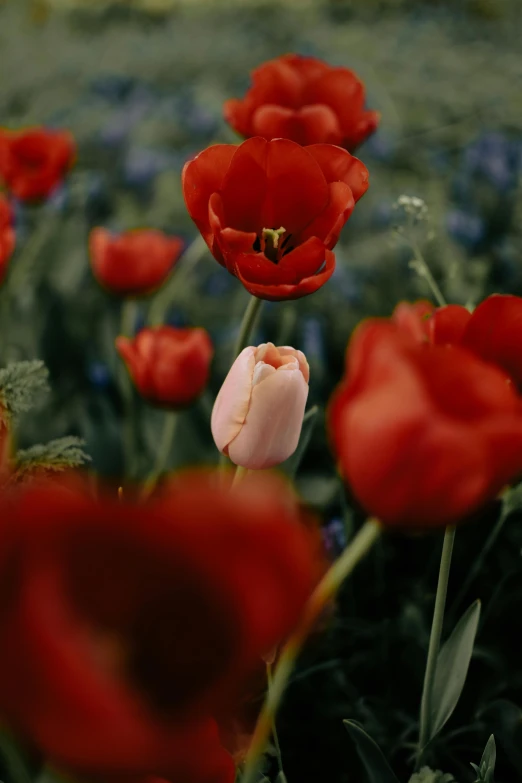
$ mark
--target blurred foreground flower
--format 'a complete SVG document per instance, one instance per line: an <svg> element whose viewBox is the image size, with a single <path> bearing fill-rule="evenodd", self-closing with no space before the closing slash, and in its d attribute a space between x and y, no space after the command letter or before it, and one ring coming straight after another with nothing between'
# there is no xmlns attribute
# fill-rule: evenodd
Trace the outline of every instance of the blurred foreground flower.
<svg viewBox="0 0 522 783"><path fill-rule="evenodd" d="M207 331L202 328L178 328L167 326L144 328L132 339L121 336L116 339L116 348L125 362L132 379L139 393L151 403L171 408L180 408L191 404L201 393L208 383L213 347Z"/></svg>
<svg viewBox="0 0 522 783"><path fill-rule="evenodd" d="M418 340L426 340L435 345L453 345L458 344L470 350L476 355L486 361L497 366L507 374L522 393L522 298L512 295L495 294L488 297L471 313L467 308L457 305L450 305L436 308L430 302L402 303L396 308L393 317L396 322Z"/></svg>
<svg viewBox="0 0 522 783"><path fill-rule="evenodd" d="M346 151L332 145L320 144L304 148L289 140L281 139L270 141L257 137L246 141L238 147L231 145L216 145L206 149L185 165L182 176L183 192L188 211L201 232L215 258L243 283L250 293L262 299L274 300L293 299L313 293L329 279L335 269L335 257L332 250L357 201L368 189L368 171L364 165Z"/></svg>
<svg viewBox="0 0 522 783"><path fill-rule="evenodd" d="M319 143L331 143L352 150L376 130L379 120L379 112L364 110L365 94L364 86L353 71L342 67L333 67L316 58L290 54L264 63L252 72L253 84L242 100L234 99L227 101L224 106L224 116L228 123L244 137L261 136L267 139L286 138L303 145Z"/></svg>
<svg viewBox="0 0 522 783"><path fill-rule="evenodd" d="M260 656L291 631L311 591L314 574L314 557L293 496L283 482L267 476L250 478L232 492L218 481L215 473L192 472L181 475L160 498L146 504L104 496L92 498L81 480L42 484L1 499L0 710L11 729L31 740L48 758L65 769L86 777L157 775L185 783L233 783L235 770L230 754L221 746L216 718L229 719L242 701L244 682L258 669Z"/></svg>
<svg viewBox="0 0 522 783"><path fill-rule="evenodd" d="M288 346L276 347L270 342L256 347L247 347L239 355L232 366L215 401L211 421L212 434L219 450L228 456L235 464L248 469L263 469L279 464L292 455L298 445L308 393L309 366L303 353Z"/></svg>
<svg viewBox="0 0 522 783"><path fill-rule="evenodd" d="M419 343L392 321L367 321L355 331L347 353L346 376L334 395L329 410L330 435L342 474L365 509L388 525L420 527L452 524L458 521L498 494L502 488L522 474L522 401L504 371L489 364L462 347Z"/></svg>
<svg viewBox="0 0 522 783"><path fill-rule="evenodd" d="M76 153L76 148L72 135L66 131L48 130L44 128L33 128L16 131L0 128L0 179L17 199L24 201L45 199L62 181L66 172L73 164Z"/></svg>
<svg viewBox="0 0 522 783"><path fill-rule="evenodd" d="M13 226L13 214L9 202L0 193L0 285L3 281L6 274L9 260L14 250L15 244L15 232Z"/></svg>
<svg viewBox="0 0 522 783"><path fill-rule="evenodd" d="M90 234L89 243L92 270L99 283L113 293L123 296L138 296L150 293L162 285L172 270L181 253L183 246L182 240L176 237L170 237L157 230L134 230L115 236L104 228L94 228Z"/></svg>

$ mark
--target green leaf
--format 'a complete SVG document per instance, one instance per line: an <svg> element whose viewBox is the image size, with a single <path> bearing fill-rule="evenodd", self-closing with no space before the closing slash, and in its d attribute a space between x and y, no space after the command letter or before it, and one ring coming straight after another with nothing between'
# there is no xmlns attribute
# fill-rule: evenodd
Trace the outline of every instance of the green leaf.
<svg viewBox="0 0 522 783"><path fill-rule="evenodd" d="M478 766L472 763L471 765L477 774L477 778L475 783L494 783L494 775L496 760L496 745L493 733L487 743L481 758L480 765Z"/></svg>
<svg viewBox="0 0 522 783"><path fill-rule="evenodd" d="M398 779L393 772L380 749L373 739L367 734L359 723L351 720L344 720L343 722L352 739L356 745L357 752L365 768L370 783L398 783Z"/></svg>
<svg viewBox="0 0 522 783"><path fill-rule="evenodd" d="M53 440L46 444L40 444L17 452L16 459L16 477L23 477L39 469L58 472L70 468L76 468L90 461L90 457L83 451L84 441L74 436L69 436Z"/></svg>
<svg viewBox="0 0 522 783"><path fill-rule="evenodd" d="M319 406L313 406L305 415L299 442L296 451L282 464L281 468L290 478L294 478L298 470L304 455L309 445L318 416L319 410Z"/></svg>
<svg viewBox="0 0 522 783"><path fill-rule="evenodd" d="M430 740L441 730L454 711L464 687L472 654L479 621L481 608L480 601L475 601L464 614L455 627L452 633L440 650L438 657L433 689L430 734Z"/></svg>
<svg viewBox="0 0 522 783"><path fill-rule="evenodd" d="M48 371L42 361L36 360L12 363L8 364L6 368L0 369L0 405L4 405L9 414L15 416L28 410L33 406L38 396L44 394L49 390L48 383Z"/></svg>
<svg viewBox="0 0 522 783"><path fill-rule="evenodd" d="M499 741L504 751L522 779L522 709L508 700L501 699L494 702L481 712L478 717L492 727L495 735Z"/></svg>

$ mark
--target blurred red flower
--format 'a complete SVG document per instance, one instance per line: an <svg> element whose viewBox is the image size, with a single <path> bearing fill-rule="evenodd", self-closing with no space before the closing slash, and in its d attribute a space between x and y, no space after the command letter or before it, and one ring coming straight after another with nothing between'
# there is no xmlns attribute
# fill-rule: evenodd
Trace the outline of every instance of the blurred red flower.
<svg viewBox="0 0 522 783"><path fill-rule="evenodd" d="M458 344L467 348L487 362L497 365L509 375L520 391L522 391L522 298L516 296L495 294L488 297L471 313L464 307L457 305L450 305L436 308L428 302L400 303L393 314L394 321L419 339L426 339L433 344L439 345Z"/></svg>
<svg viewBox="0 0 522 783"><path fill-rule="evenodd" d="M415 527L445 525L458 521L492 498L522 472L522 401L506 374L460 346L436 345L418 342L392 321L367 321L356 330L347 351L346 376L331 400L328 419L331 438L341 472L364 507L386 525L401 525Z"/></svg>
<svg viewBox="0 0 522 783"><path fill-rule="evenodd" d="M242 100L234 99L226 101L224 108L225 120L244 137L261 136L268 140L276 138L286 138L303 145L319 143L330 143L353 150L377 129L380 116L378 112L364 110L365 94L364 86L353 71L343 67L332 67L317 58L289 54L264 63L252 72L252 86Z"/></svg>
<svg viewBox="0 0 522 783"><path fill-rule="evenodd" d="M182 177L183 190L188 212L198 227L215 258L243 283L248 292L260 298L270 300L295 299L314 292L328 280L334 271L335 257L332 250L357 201L368 189L368 173L365 166L346 151L332 145L320 144L303 148L291 141L283 139L268 141L258 137L250 139L239 145L216 145L206 149L185 165Z"/></svg>
<svg viewBox="0 0 522 783"><path fill-rule="evenodd" d="M166 280L183 249L183 241L176 237L170 237L157 230L144 229L131 231L115 236L103 228L94 228L90 235L89 242L92 271L98 282L110 291L121 296L138 296L150 293L162 285Z"/></svg>
<svg viewBox="0 0 522 783"><path fill-rule="evenodd" d="M215 716L231 716L241 701L244 684L258 668L260 657L292 629L312 588L314 565L310 544L294 500L280 480L263 475L231 490L218 481L215 473L189 472L178 478L161 497L147 503L90 496L80 482L44 483L1 499L0 708L4 720L65 770L92 777L156 775L185 783L233 783L233 759L221 745Z"/></svg>
<svg viewBox="0 0 522 783"><path fill-rule="evenodd" d="M162 326L151 328L144 328L132 339L121 336L116 339L116 348L125 362L131 377L139 393L150 402L165 407L178 408L190 405L201 393L208 383L213 347L207 331L202 328L176 328L168 326Z"/></svg>
<svg viewBox="0 0 522 783"><path fill-rule="evenodd" d="M0 128L0 179L15 197L24 201L46 199L61 182L67 170L72 166L76 153L76 148L72 135L66 131L48 130L44 128L32 128L24 130L14 131Z"/></svg>
<svg viewBox="0 0 522 783"><path fill-rule="evenodd" d="M14 250L15 244L15 232L13 226L13 214L9 203L5 197L0 193L0 284L3 282L8 268L8 262Z"/></svg>

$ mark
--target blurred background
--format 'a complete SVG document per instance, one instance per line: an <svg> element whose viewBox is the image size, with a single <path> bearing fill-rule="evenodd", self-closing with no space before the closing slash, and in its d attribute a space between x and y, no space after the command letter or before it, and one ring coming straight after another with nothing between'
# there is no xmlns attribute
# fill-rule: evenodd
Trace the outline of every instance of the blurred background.
<svg viewBox="0 0 522 783"><path fill-rule="evenodd" d="M330 283L308 299L266 305L255 337L304 349L311 366L310 402L323 408L341 372L344 348L354 325L369 314L389 315L399 299L430 295L424 281L411 267L412 253L408 237L393 230L402 218L393 205L402 194L422 198L429 213L414 236L449 302L472 304L494 291L522 294L522 58L520 54L521 6L520 0L335 0L263 2L236 0L0 0L0 125L15 128L39 124L72 130L80 149L75 169L49 202L39 208L15 204L18 243L8 283L9 318L5 298L0 301L5 360L42 358L49 368L52 392L18 427L21 447L69 434L83 437L95 470L113 477L122 467L122 412L114 338L118 331L121 303L96 286L88 266L87 237L94 225L117 231L148 226L181 236L188 244L197 236L181 199L180 174L184 162L210 143L238 141L221 117L223 100L245 93L251 68L288 51L317 56L355 70L367 86L368 106L383 113L379 130L357 153L370 170L371 186L346 227L336 253L339 267ZM388 542L358 574L344 599L340 620L310 650L282 715L281 738L289 783L362 781L341 718L361 719L404 778L414 731L439 551L439 540ZM500 781L522 776L521 737L522 674L511 614L522 599L520 524L506 524L481 580L482 597L495 596L464 698L438 748L437 763L465 782L473 780L469 762L476 762L492 728L503 735ZM208 428L212 400L225 374L248 295L239 283L207 255L183 273L183 261L166 289L141 305L136 327L145 322L154 306L165 308L168 324L206 326L217 348L211 388L199 406L183 415L170 466L218 459ZM341 491L319 420L297 477L299 489L319 509L332 552L344 543L349 519L361 516ZM147 473L163 423L162 414L135 400L141 440L139 474ZM494 516L495 508L457 541L454 592L474 553L480 551ZM492 718L479 717L500 699L513 706L494 707ZM478 597L476 584L465 600Z"/></svg>

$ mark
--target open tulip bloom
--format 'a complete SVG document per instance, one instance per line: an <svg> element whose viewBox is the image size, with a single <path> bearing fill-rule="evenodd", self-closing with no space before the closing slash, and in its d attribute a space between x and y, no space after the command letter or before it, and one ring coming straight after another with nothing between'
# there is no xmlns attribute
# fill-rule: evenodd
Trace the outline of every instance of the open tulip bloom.
<svg viewBox="0 0 522 783"><path fill-rule="evenodd" d="M372 320L364 323L354 333L347 352L345 377L332 398L329 411L330 435L341 472L364 507L384 524L399 526L443 526L459 521L496 496L504 486L522 474L522 400L510 378L503 369L486 361L460 345L435 345L417 340L402 323Z"/></svg>
<svg viewBox="0 0 522 783"><path fill-rule="evenodd" d="M352 150L364 141L378 127L379 113L365 109L365 87L353 71L342 67L332 67L318 58L289 54L262 64L252 72L253 85L242 100L232 99L225 103L224 116L233 128L244 137L261 136L267 139L286 138L303 145L325 142L342 146Z"/></svg>
<svg viewBox="0 0 522 783"><path fill-rule="evenodd" d="M62 181L69 168L73 165L76 153L76 147L72 135L68 132L37 127L16 131L0 128L0 183L3 181L10 192L22 201L34 201L47 198Z"/></svg>
<svg viewBox="0 0 522 783"><path fill-rule="evenodd" d="M243 283L248 292L262 299L273 300L295 299L313 293L328 281L335 268L334 246L356 203L368 188L368 172L364 164L341 148L326 143L303 147L287 139L267 140L257 137L246 141L238 147L231 145L216 145L206 149L185 165L182 177L183 193L188 210L215 258Z"/></svg>

